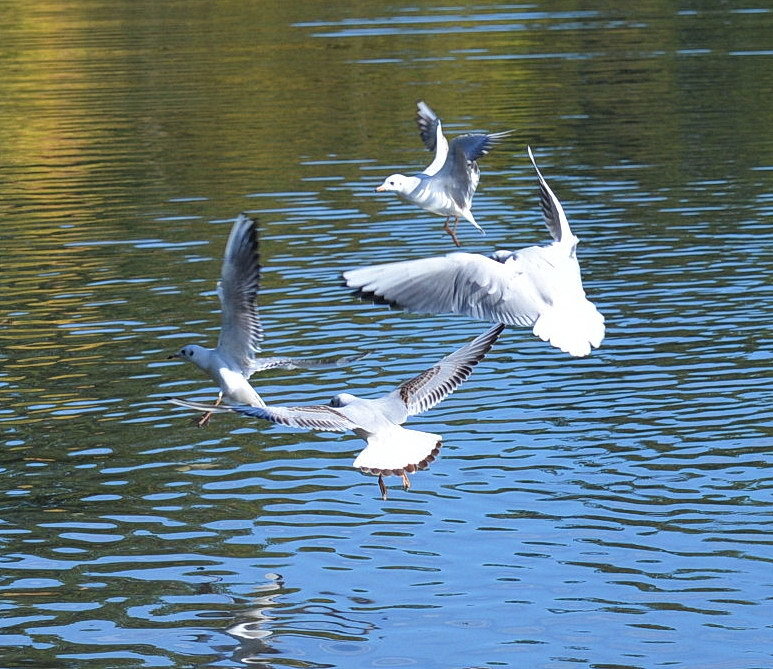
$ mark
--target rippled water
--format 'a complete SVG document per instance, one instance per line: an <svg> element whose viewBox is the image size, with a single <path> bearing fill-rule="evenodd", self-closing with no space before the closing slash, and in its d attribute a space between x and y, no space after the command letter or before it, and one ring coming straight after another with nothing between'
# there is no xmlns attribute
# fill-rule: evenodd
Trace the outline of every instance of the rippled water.
<svg viewBox="0 0 773 669"><path fill-rule="evenodd" d="M338 3L12 2L0 14L0 251L0 433L2 437L1 663L3 667L237 667L607 667L763 668L771 665L771 253L771 11L763 4L638 2L635 9L552 2L518 5ZM449 252L441 220L372 190L386 174L427 164L412 117L418 97L439 111L448 131L517 129L514 140L485 157L474 210L487 235L463 229L465 249L484 252L546 241L525 144L530 143L582 241L579 250L587 292L607 318L608 338L589 359L570 359L518 328L509 330L463 388L410 426L445 435L441 457L404 492L393 479L388 502L381 501L375 481L349 466L363 442L350 435L304 433L223 415L202 431L163 398L171 393L210 401L215 389L196 369L165 359L180 343L217 339L218 318L214 284L231 219L243 209L261 218L262 312L267 354L323 355L369 349L374 353L354 369L268 373L254 382L276 404L326 401L345 386L372 397L425 368L488 327L461 317L408 315L354 299L340 283L340 271L373 263Z"/></svg>

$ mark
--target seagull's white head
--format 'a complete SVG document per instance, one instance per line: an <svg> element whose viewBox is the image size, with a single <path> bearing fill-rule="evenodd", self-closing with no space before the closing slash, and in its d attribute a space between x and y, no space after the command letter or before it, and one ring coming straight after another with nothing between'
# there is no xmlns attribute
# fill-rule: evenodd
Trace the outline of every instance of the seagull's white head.
<svg viewBox="0 0 773 669"><path fill-rule="evenodd" d="M167 359L171 359L175 358L190 361L205 370L209 355L209 349L196 345L186 345L178 351L168 356Z"/></svg>
<svg viewBox="0 0 773 669"><path fill-rule="evenodd" d="M415 187L416 178L398 174L393 174L385 179L381 186L376 188L376 192L390 192L407 193L413 190Z"/></svg>
<svg viewBox="0 0 773 669"><path fill-rule="evenodd" d="M334 408L340 408L345 406L351 403L357 399L357 397L349 393L340 393L333 397L328 405Z"/></svg>

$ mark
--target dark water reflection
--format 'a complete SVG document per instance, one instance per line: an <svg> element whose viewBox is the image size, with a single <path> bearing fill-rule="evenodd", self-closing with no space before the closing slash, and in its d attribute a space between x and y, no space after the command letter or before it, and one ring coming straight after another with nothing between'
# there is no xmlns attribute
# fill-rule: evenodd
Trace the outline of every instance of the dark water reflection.
<svg viewBox="0 0 773 669"><path fill-rule="evenodd" d="M0 250L0 419L2 479L1 666L542 667L643 667L760 668L770 665L770 330L771 12L761 4L639 2L635 8L571 3L461 6L359 3L10 2L0 14ZM267 353L317 355L371 348L375 353L356 369L303 374L276 371L255 381L267 398L284 403L324 401L345 386L375 397L485 329L462 318L410 316L355 300L340 286L339 272L357 265L448 252L440 220L372 191L386 174L427 163L411 117L420 96L440 112L449 131L518 129L516 140L486 157L475 211L488 236L465 230L465 249L517 248L546 240L524 144L530 143L574 224L588 293L608 318L608 339L589 359L568 359L521 330L510 330L462 390L413 425L445 436L441 458L405 493L395 485L382 503L374 481L349 467L361 442L352 437L296 433L222 415L203 431L161 398L172 393L210 400L213 388L192 369L164 360L182 341L217 338L214 280L232 216L246 209L261 219L262 309Z"/></svg>

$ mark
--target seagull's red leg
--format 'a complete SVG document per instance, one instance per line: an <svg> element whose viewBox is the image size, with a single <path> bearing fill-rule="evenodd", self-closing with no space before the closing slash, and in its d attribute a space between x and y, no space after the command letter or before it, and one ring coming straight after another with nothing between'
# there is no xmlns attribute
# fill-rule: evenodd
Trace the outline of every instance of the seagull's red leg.
<svg viewBox="0 0 773 669"><path fill-rule="evenodd" d="M454 243L459 248L461 245L456 236L455 232L458 222L458 217L454 217L455 219L454 226L452 230L449 225L451 219L450 215L446 220L444 227L444 231L451 236Z"/></svg>
<svg viewBox="0 0 773 669"><path fill-rule="evenodd" d="M387 489L385 485L383 480L383 476L379 473L378 482L378 483L382 497L383 500L387 500Z"/></svg>
<svg viewBox="0 0 773 669"><path fill-rule="evenodd" d="M214 412L206 412L196 423L199 428L207 426L213 413ZM217 406L221 403L223 397L222 393L220 393L214 405Z"/></svg>

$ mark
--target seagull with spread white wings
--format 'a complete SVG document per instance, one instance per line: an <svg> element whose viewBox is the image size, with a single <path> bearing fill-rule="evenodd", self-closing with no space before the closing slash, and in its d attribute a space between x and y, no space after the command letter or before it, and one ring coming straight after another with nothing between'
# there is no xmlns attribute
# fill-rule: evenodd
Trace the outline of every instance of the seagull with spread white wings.
<svg viewBox="0 0 773 669"><path fill-rule="evenodd" d="M275 368L294 369L317 369L343 366L361 359L368 353L336 358L304 359L257 356L263 335L257 308L260 272L257 249L257 222L242 212L233 224L226 246L217 290L221 305L221 330L217 346L213 349L194 344L187 345L168 357L190 361L208 374L221 388L216 404L225 399L232 403L262 407L266 404L247 380L256 372ZM212 414L207 412L198 422L199 426L206 425Z"/></svg>
<svg viewBox="0 0 773 669"><path fill-rule="evenodd" d="M377 399L364 399L349 393L341 393L332 398L329 404L291 407L275 406L212 406L189 401L179 398L169 398L170 402L185 407L208 412L222 412L231 411L292 427L328 432L353 432L368 443L352 464L366 473L378 475L379 487L384 500L387 494L383 477L390 475L401 476L405 489L411 487L407 474L426 468L439 454L442 439L440 435L400 427L409 417L426 411L435 406L462 384L470 375L474 366L483 359L499 336L504 327L501 323L442 359L430 368L398 386L395 390Z"/></svg>
<svg viewBox="0 0 773 669"><path fill-rule="evenodd" d="M546 183L528 147L528 154L538 176L543 218L554 241L548 246L534 246L515 251L499 250L489 256L457 252L438 257L383 264L344 272L345 283L364 297L381 301L417 313L459 313L473 318L519 326L532 326L535 335L570 355L580 357L588 355L593 347L599 347L605 335L604 318L585 296L576 250L579 239L573 235L561 203Z"/></svg>
<svg viewBox="0 0 773 669"><path fill-rule="evenodd" d="M441 121L425 102L419 101L417 105L417 121L422 139L427 149L435 152L435 157L431 164L420 173L410 176L394 174L386 178L382 185L376 188L376 192L395 191L401 198L430 212L446 217L444 229L452 238L456 246L461 246L455 234L460 216L485 235L483 228L477 223L471 211L472 199L479 182L480 174L477 160L487 153L498 142L513 131L493 133L471 133L456 137L449 143L443 133ZM449 225L453 218L453 230Z"/></svg>

